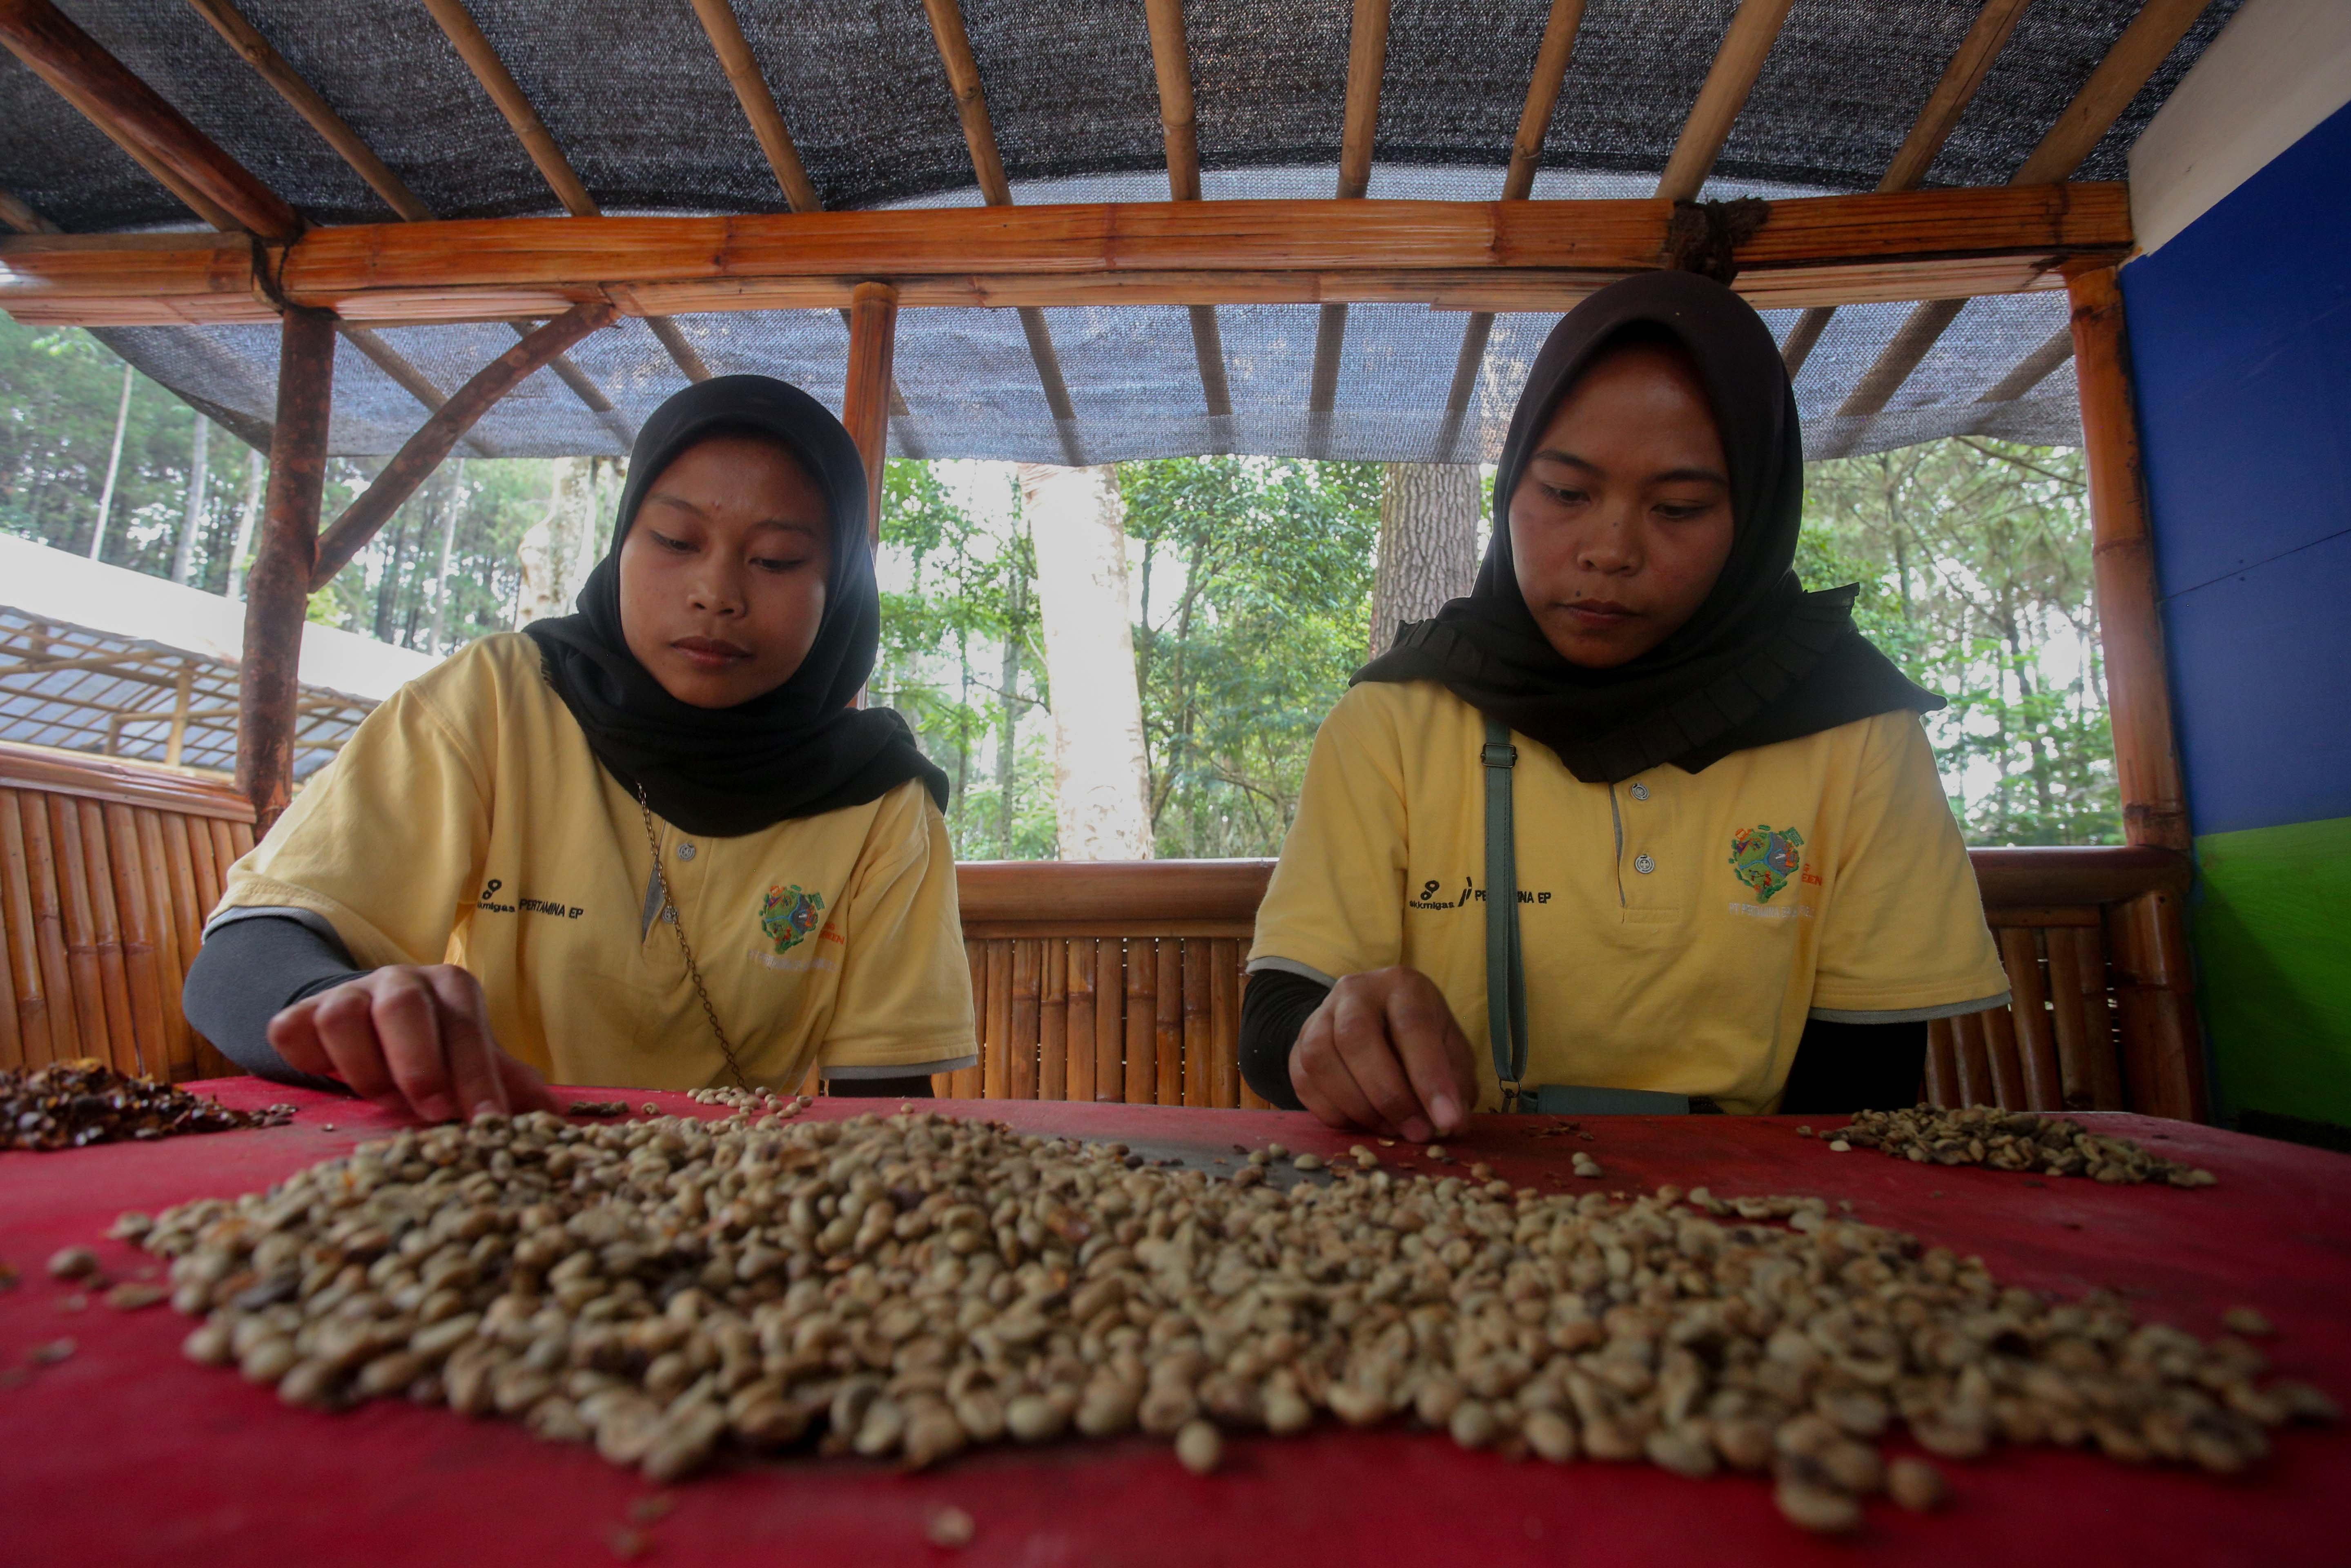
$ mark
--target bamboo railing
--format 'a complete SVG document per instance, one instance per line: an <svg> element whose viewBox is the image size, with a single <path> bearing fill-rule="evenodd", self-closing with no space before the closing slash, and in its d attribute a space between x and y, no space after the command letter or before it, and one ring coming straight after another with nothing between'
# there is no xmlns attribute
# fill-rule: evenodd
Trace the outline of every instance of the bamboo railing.
<svg viewBox="0 0 2351 1568"><path fill-rule="evenodd" d="M1244 960L1271 861L1199 861L1127 863L968 862L958 867L962 914L980 1042L978 1065L933 1080L940 1095L1224 1107L1263 1105L1239 1079L1238 1051ZM86 1057L179 1081L235 1071L190 1028L179 1009L181 985L229 863L252 846L252 805L233 786L145 767L0 745L0 959L15 1004L0 1010L0 1069ZM1931 1025L1925 1090L1935 1103L2166 1112L2177 1100L2177 1052L2168 1027L2192 1001L2164 904L2176 907L2189 877L2187 857L2155 846L1971 851L2013 995L2011 1006Z"/></svg>
<svg viewBox="0 0 2351 1568"><path fill-rule="evenodd" d="M190 1028L180 1009L181 986L229 864L252 846L252 806L233 787L162 770L0 745L0 969L5 969L14 1006L0 1009L0 1069L94 1057L121 1070L174 1081L223 1075L235 1071Z"/></svg>

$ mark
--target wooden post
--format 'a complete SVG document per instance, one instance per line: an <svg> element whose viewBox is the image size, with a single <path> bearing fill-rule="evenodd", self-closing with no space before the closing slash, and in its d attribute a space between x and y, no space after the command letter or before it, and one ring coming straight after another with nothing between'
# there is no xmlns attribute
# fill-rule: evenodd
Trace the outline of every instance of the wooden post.
<svg viewBox="0 0 2351 1568"><path fill-rule="evenodd" d="M869 542L878 550L894 339L899 294L893 284L870 280L855 286L849 312L851 340L842 421L863 457L868 489L867 501Z"/></svg>
<svg viewBox="0 0 2351 1568"><path fill-rule="evenodd" d="M2074 272L2068 282L2093 528L2095 587L2126 833L2128 842L2188 852L2192 842L2171 716L2154 556L2131 386L2123 302L2113 267ZM2116 906L2110 926L2130 1107L2153 1113L2199 1121L2209 1114L2206 1073L2181 899L2175 891L2157 891Z"/></svg>
<svg viewBox="0 0 2351 1568"><path fill-rule="evenodd" d="M294 308L282 317L277 411L260 543L247 582L244 643L240 669L236 786L255 805L256 836L266 834L289 801L301 641L317 550L333 374L334 319L329 313Z"/></svg>

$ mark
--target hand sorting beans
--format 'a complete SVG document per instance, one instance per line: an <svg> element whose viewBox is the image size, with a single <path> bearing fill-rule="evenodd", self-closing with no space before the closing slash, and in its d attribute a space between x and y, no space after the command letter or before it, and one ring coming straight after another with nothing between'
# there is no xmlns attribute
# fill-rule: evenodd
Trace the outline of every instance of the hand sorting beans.
<svg viewBox="0 0 2351 1568"><path fill-rule="evenodd" d="M1251 1165L1231 1178L1126 1165L1124 1147L1018 1134L999 1124L905 1113L815 1124L768 1115L575 1126L546 1113L404 1133L298 1173L268 1192L179 1206L145 1227L141 1244L170 1258L175 1307L205 1317L185 1352L320 1409L387 1395L510 1418L667 1482L734 1448L759 1453L801 1443L924 1468L974 1444L1144 1433L1172 1440L1188 1467L1214 1469L1218 1428L1298 1434L1325 1413L1353 1427L1401 1419L1444 1430L1464 1447L1772 1475L1782 1513L1811 1530L1851 1529L1867 1495L1930 1507L1943 1486L1924 1460L1883 1461L1876 1441L1898 1420L1936 1457L1967 1459L1997 1443L2094 1445L2114 1457L2237 1471L2262 1458L2280 1423L2335 1418L2333 1401L2307 1385L2261 1382L2265 1358L2246 1341L2143 1323L2111 1292L2061 1304L1997 1283L1979 1261L1834 1215L1821 1198L1542 1194L1492 1179L1405 1177L1367 1167L1278 1190Z"/></svg>
<svg viewBox="0 0 2351 1568"><path fill-rule="evenodd" d="M1976 1165L1996 1169L2063 1176L2080 1175L2112 1186L2161 1181L2179 1187L2213 1186L2218 1179L2208 1170L2186 1167L2150 1154L2131 1140L2097 1134L2071 1119L1981 1106L1946 1110L1922 1105L1892 1112L1856 1112L1851 1124L1824 1135L1853 1146L1875 1148L1893 1157L1947 1166Z"/></svg>
<svg viewBox="0 0 2351 1568"><path fill-rule="evenodd" d="M128 1076L89 1059L28 1071L0 1070L0 1149L54 1151L123 1140L149 1141L171 1136L285 1124L295 1113L291 1105L274 1105L256 1113L239 1112L148 1078Z"/></svg>

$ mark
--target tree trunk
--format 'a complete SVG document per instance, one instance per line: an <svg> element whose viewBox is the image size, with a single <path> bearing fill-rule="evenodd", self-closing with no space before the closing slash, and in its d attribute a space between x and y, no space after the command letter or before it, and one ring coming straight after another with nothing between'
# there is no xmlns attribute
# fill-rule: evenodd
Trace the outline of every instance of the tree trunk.
<svg viewBox="0 0 2351 1568"><path fill-rule="evenodd" d="M1480 561L1481 489L1479 468L1466 465L1388 464L1384 465L1377 562L1370 636L1370 653L1375 657L1388 648L1400 624L1428 619L1447 601L1469 592Z"/></svg>
<svg viewBox="0 0 2351 1568"><path fill-rule="evenodd" d="M127 419L133 382L133 368L127 361L123 366L123 381L114 433L89 556L91 560L99 560L115 489L127 425Z"/></svg>
<svg viewBox="0 0 2351 1568"><path fill-rule="evenodd" d="M1034 540L1046 661L1054 724L1055 791L1061 856L1075 861L1144 860L1154 854L1148 807L1148 774L1129 607L1124 517L1114 467L1068 468L1023 463L1019 469L1024 511Z"/></svg>
<svg viewBox="0 0 2351 1568"><path fill-rule="evenodd" d="M517 620L517 629L540 619L569 613L576 597L596 560L601 492L592 458L557 459L555 479L548 513L526 533L517 549L524 580Z"/></svg>
<svg viewBox="0 0 2351 1568"><path fill-rule="evenodd" d="M177 540L172 569L172 581L185 585L193 580L195 546L204 516L207 471L210 421L199 413L195 420L184 512Z"/></svg>
<svg viewBox="0 0 2351 1568"><path fill-rule="evenodd" d="M263 454L257 449L248 453L246 487L232 547L224 596L231 600L242 598L246 565L261 505L266 463Z"/></svg>
<svg viewBox="0 0 2351 1568"><path fill-rule="evenodd" d="M998 790L997 804L997 831L998 853L1003 858L1011 859L1014 821L1014 790L1017 765L1018 687L1021 672L1021 639L1018 630L1008 630L1001 647L999 722L996 764ZM1017 610L1017 591L1013 598Z"/></svg>
<svg viewBox="0 0 2351 1568"><path fill-rule="evenodd" d="M464 484L465 459L461 456L454 460L444 497L441 537L433 596L433 609L428 637L428 650L437 655L442 652L447 620L446 614L450 588L450 575L455 530L465 496Z"/></svg>

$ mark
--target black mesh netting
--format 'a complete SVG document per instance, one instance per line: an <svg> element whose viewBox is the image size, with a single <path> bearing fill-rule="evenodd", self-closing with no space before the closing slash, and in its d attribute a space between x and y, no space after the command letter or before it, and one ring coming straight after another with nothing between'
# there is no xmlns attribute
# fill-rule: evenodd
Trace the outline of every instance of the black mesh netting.
<svg viewBox="0 0 2351 1568"><path fill-rule="evenodd" d="M894 449L923 455L1092 460L1218 450L1408 459L1491 455L1545 317L1501 318L1457 446L1435 451L1464 318L1414 306L1353 309L1337 408L1322 423L1305 413L1317 314L1312 307L1226 308L1218 311L1234 402L1228 420L1207 416L1185 312L1165 308L1047 311L1076 415L1074 431L1057 431L1016 317L1009 310L909 309L900 319L897 374L911 413L893 424ZM773 212L783 198L688 5L470 0L473 12L595 198L611 211ZM978 199L946 77L919 0L736 0L736 7L817 187L829 205L960 204ZM1798 0L1703 194L1790 195L1872 189L1979 7L1980 0ZM241 0L246 16L435 214L452 217L559 212L548 185L426 12L413 0ZM1156 200L1166 194L1157 99L1142 5L963 0L997 137L1019 200ZM1334 191L1347 57L1349 0L1188 0L1186 10L1207 196L1324 196ZM1487 200L1499 190L1548 0L1395 0L1378 121L1372 194ZM2077 438L2069 369L2008 402L1979 401L2064 324L2062 295L1977 299L1884 411L1865 421L1836 413L1909 307L1840 310L1797 384L1813 452L1861 452L1970 430L2052 442ZM1702 83L1736 0L1589 0L1545 151L1537 196L1648 195ZM323 223L389 220L385 205L182 0L64 0L78 22L309 218ZM2011 175L2137 11L2116 0L2034 0L1930 172L1934 184L1993 184ZM176 201L12 57L0 57L0 184L69 231L186 224ZM581 345L572 356L620 411L601 419L549 371L531 378L478 426L479 449L514 455L617 451L647 412L684 379L647 328L634 321ZM271 413L275 334L267 329L133 329L106 335L143 369L248 435ZM679 323L714 371L761 370L839 400L846 332L832 312L699 316ZM373 455L392 451L423 416L417 402L348 343L339 352L335 449ZM2078 172L2081 178L2119 178L2128 146L2239 1L2215 0ZM383 334L446 392L513 340L504 327L430 327Z"/></svg>

